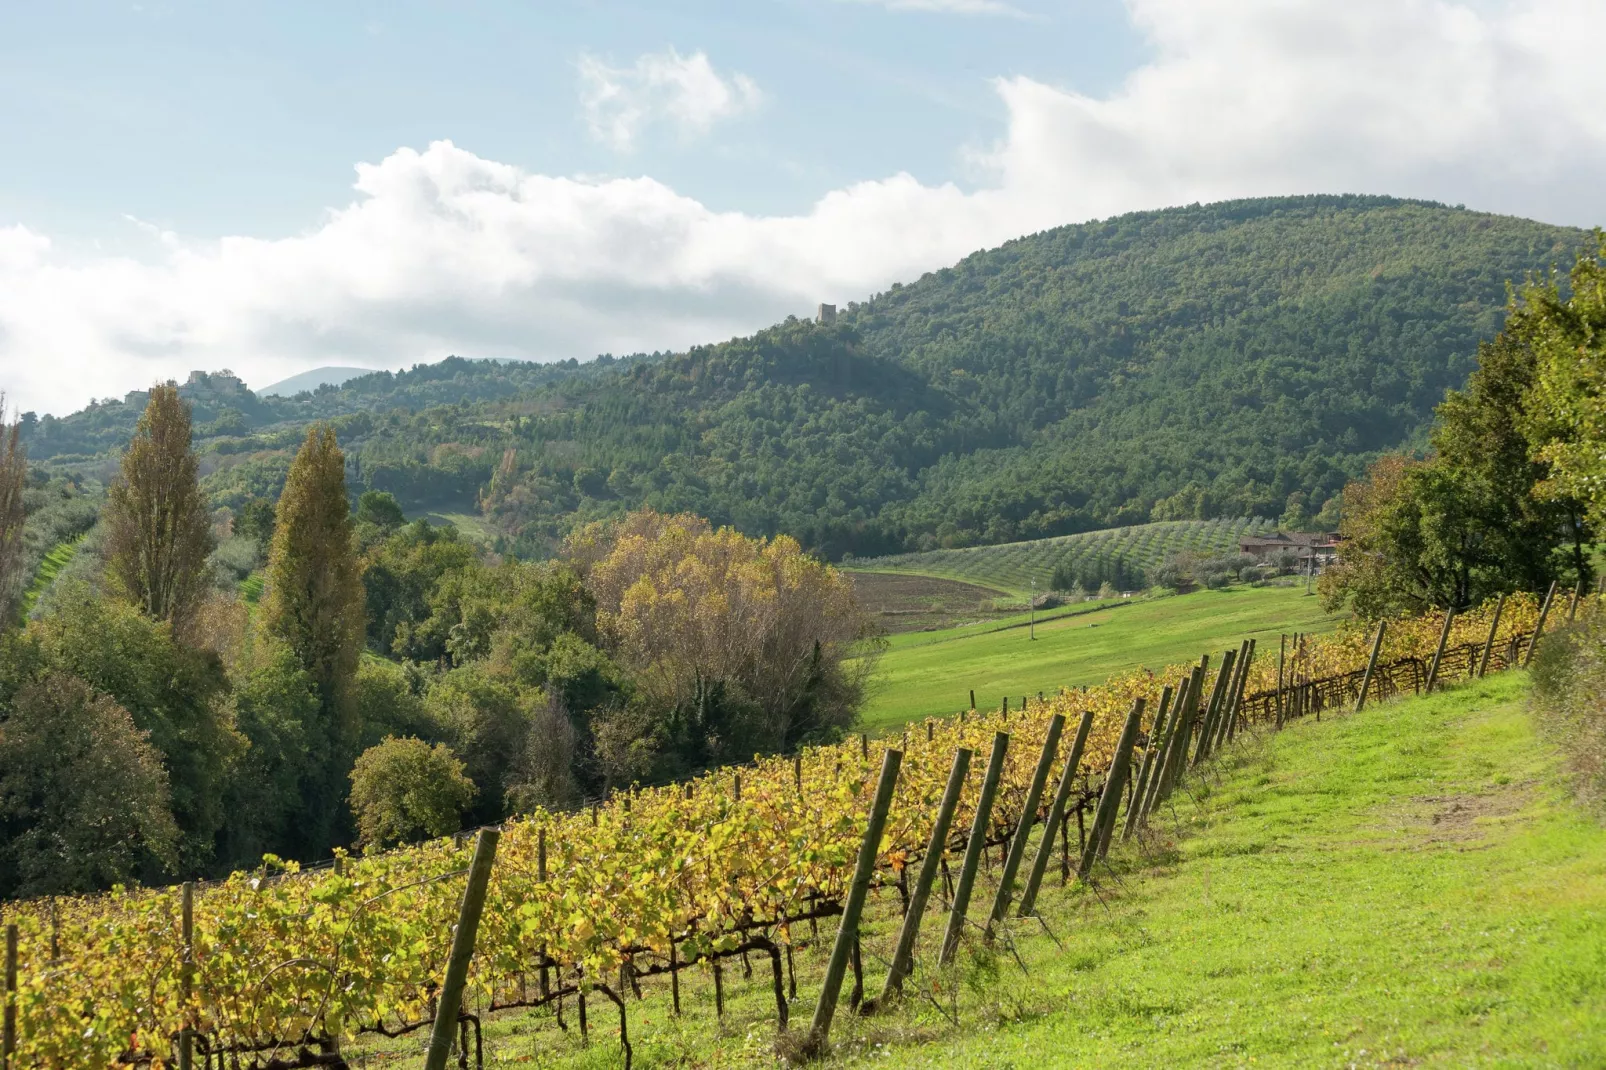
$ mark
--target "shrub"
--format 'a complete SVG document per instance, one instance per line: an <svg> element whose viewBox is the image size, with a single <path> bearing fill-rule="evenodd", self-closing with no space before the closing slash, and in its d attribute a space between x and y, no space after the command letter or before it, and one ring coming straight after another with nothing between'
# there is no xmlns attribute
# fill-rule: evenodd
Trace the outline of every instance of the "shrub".
<svg viewBox="0 0 1606 1070"><path fill-rule="evenodd" d="M1546 733L1556 740L1567 755L1567 762L1577 796L1592 808L1606 812L1606 623L1597 620L1568 626L1548 634L1537 649L1533 664L1532 703Z"/></svg>
<svg viewBox="0 0 1606 1070"><path fill-rule="evenodd" d="M461 815L475 794L475 788L464 773L464 766L443 743L432 746L420 740L389 738L362 753L349 775L352 783L350 803L364 847L379 847L446 835L459 829Z"/></svg>

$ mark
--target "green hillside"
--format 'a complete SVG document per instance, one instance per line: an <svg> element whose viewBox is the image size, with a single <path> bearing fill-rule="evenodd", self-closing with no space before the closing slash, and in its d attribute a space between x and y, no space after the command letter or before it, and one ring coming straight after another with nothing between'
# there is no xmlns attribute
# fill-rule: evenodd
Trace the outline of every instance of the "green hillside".
<svg viewBox="0 0 1606 1070"><path fill-rule="evenodd" d="M848 307L829 326L792 320L754 335L683 352L542 368L460 360L397 375L382 373L295 398L257 398L230 376L199 376L187 386L209 457L207 488L219 506L276 494L301 427L310 417L335 419L358 487L393 491L409 510L476 500L505 545L540 555L577 522L644 504L699 513L757 535L786 531L831 558L1015 541L1160 520L1315 514L1378 451L1420 441L1446 388L1463 384L1480 342L1499 328L1508 281L1571 261L1587 235L1534 222L1391 198L1316 196L1251 200L1141 213L1029 235ZM31 456L64 464L119 447L143 400L136 394L64 419L27 422Z"/></svg>
<svg viewBox="0 0 1606 1070"><path fill-rule="evenodd" d="M936 577L981 585L1021 596L1048 591L1057 566L1089 560L1119 561L1137 571L1151 571L1174 553L1191 552L1206 556L1235 552L1239 537L1267 530L1272 526L1262 519L1218 519L1202 521L1168 521L1005 544L928 551L857 560L848 567L855 572L894 573Z"/></svg>
<svg viewBox="0 0 1606 1070"><path fill-rule="evenodd" d="M1331 631L1340 618L1323 610L1315 596L1307 596L1301 586L1240 587L1072 607L1040 615L1035 628L1026 627L1026 613L999 621L929 632L910 632L891 636L882 655L862 715L868 732L893 732L909 721L935 714L949 714L965 707L972 689L981 708L996 709L1007 695L1014 707L1023 696L1097 682L1139 667L1159 667L1193 659L1206 650L1221 650L1253 636L1274 657L1279 633Z"/></svg>

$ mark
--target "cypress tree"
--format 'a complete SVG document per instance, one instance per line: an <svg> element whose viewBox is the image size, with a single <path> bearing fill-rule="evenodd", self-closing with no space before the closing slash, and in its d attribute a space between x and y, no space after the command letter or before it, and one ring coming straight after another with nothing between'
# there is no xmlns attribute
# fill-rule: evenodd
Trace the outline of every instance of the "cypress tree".
<svg viewBox="0 0 1606 1070"><path fill-rule="evenodd" d="M0 393L0 628L10 622L24 588L23 565L23 529L25 518L23 495L26 471L26 459L20 440L20 423L15 421L8 424L4 421L5 397Z"/></svg>
<svg viewBox="0 0 1606 1070"><path fill-rule="evenodd" d="M286 646L316 685L323 722L308 727L309 759L303 802L308 820L300 823L308 847L327 847L336 815L357 737L355 679L365 628L365 598L352 538L353 526L344 475L344 459L331 426L313 425L292 463L277 508L260 617L264 634Z"/></svg>
<svg viewBox="0 0 1606 1070"><path fill-rule="evenodd" d="M108 575L115 590L153 619L169 621L180 631L187 625L208 588L207 559L212 547L210 519L198 485L198 463L191 445L191 419L188 405L180 398L175 383L154 385L129 447L123 456L120 475L109 490L105 514Z"/></svg>

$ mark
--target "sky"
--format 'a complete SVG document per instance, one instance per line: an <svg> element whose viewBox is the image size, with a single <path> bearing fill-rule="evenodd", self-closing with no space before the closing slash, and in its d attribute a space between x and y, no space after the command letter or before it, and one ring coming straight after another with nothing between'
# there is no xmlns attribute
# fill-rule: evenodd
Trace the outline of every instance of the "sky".
<svg viewBox="0 0 1606 1070"><path fill-rule="evenodd" d="M230 368L255 387L325 364L396 369L451 354L548 360L669 349L741 335L826 301L846 304L1021 234L1136 210L1245 196L1323 192L1391 193L1584 227L1606 223L1606 71L1591 46L1606 36L1606 5L1596 0L826 0L652 3L581 0L530 2L105 2L0 0L0 385L12 410L62 413L198 369Z"/></svg>

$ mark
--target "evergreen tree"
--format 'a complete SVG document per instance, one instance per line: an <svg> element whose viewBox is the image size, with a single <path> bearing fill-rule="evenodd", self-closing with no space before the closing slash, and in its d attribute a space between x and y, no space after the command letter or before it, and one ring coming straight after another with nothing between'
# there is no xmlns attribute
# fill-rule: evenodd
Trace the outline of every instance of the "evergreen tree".
<svg viewBox="0 0 1606 1070"><path fill-rule="evenodd" d="M321 723L306 727L309 765L304 781L303 802L308 820L298 825L311 850L329 846L358 732L354 683L365 627L364 591L352 540L353 527L344 476L344 459L331 426L313 426L292 463L278 505L261 609L261 626L269 638L286 646L313 682L319 701Z"/></svg>
<svg viewBox="0 0 1606 1070"><path fill-rule="evenodd" d="M23 570L23 529L25 518L23 495L26 472L26 458L20 442L20 422L5 423L5 397L0 393L0 627L9 622L25 585Z"/></svg>
<svg viewBox="0 0 1606 1070"><path fill-rule="evenodd" d="M122 462L120 475L109 491L105 514L108 575L115 590L152 618L172 622L179 631L189 622L210 582L207 559L212 547L209 514L198 485L197 460L191 445L190 410L172 383L155 385Z"/></svg>

